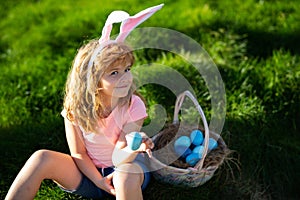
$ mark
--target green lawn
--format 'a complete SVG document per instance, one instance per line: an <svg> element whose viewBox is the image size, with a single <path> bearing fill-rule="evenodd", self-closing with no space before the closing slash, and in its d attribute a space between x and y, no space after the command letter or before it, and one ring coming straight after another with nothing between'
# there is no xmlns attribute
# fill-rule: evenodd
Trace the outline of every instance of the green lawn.
<svg viewBox="0 0 300 200"><path fill-rule="evenodd" d="M300 1L270 0L225 0L221 1L211 0L194 1L190 0L165 0L165 7L139 27L160 27L175 30L194 39L208 52L220 72L225 86L226 98L226 117L222 135L230 149L234 150L232 157L235 161L223 165L209 182L197 188L179 188L161 183L153 179L144 193L146 199L299 199L300 171L300 40ZM35 151L41 148L69 152L65 139L63 122L60 114L66 77L76 51L86 40L98 37L107 16L112 10L126 10L132 15L147 7L163 3L159 1L142 1L132 0L128 1L110 0L77 1L67 0L59 2L52 0L35 1L26 0L2 1L0 7L0 134L0 199L4 198L12 181L29 156ZM202 78L189 63L168 52L156 51L137 51L137 65L149 62L161 63L170 67L186 77L209 118L211 97ZM157 85L147 85L139 89L147 101L150 117L155 111L152 106L159 103L166 109L168 120L172 118L175 96L167 89ZM36 199L78 199L79 197L64 193L50 181L44 181ZM168 76L167 71L161 69L160 74Z"/></svg>

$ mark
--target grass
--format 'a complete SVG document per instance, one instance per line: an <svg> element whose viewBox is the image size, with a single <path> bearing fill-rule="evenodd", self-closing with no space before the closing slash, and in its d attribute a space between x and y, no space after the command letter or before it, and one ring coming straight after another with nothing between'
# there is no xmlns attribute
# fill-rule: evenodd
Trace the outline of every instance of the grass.
<svg viewBox="0 0 300 200"><path fill-rule="evenodd" d="M153 26L173 29L185 34L200 43L209 54L218 67L225 85L227 106L225 124L222 135L229 147L235 151L232 157L240 163L238 168L234 163L224 164L209 182L198 188L178 188L152 180L144 195L146 199L299 199L298 191L300 164L299 112L300 108L300 51L299 47L300 37L300 6L297 0L289 1L269 0L221 1L205 0L198 2L181 0L173 1L166 0L164 8L140 26ZM126 1L76 1L66 0L58 4L53 0L36 1L24 0L3 2L0 6L0 83L0 149L2 153L0 157L0 199L4 198L9 187L17 173L30 155L36 150L45 148L68 153L68 149L65 139L63 123L59 114L62 108L63 90L67 74L76 50L85 40L97 37L108 13L117 9L126 10L133 14L146 7L161 3L156 1L140 3L136 0ZM143 51L138 53L137 64L152 62L160 63L177 71L188 79L209 119L211 97L202 78L191 65L176 55L159 51ZM147 101L150 115L154 115L156 111L155 104L160 104L165 108L168 121L172 118L175 97L170 90L158 85L146 85L139 89ZM44 181L35 199L78 199L79 197L64 193L50 181ZM168 77L168 70L160 69L160 76ZM153 74L155 70L144 76ZM231 168L235 173L230 173Z"/></svg>

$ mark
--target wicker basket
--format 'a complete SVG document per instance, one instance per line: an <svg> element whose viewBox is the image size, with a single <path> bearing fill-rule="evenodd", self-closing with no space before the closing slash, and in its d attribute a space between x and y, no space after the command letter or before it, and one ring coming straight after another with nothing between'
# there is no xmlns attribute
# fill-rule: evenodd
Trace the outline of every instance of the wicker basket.
<svg viewBox="0 0 300 200"><path fill-rule="evenodd" d="M211 179L217 169L223 162L229 151L221 136L209 130L207 122L203 111L195 97L188 90L178 96L175 104L174 117L173 123L166 127L152 138L156 147L153 152L153 156L149 160L149 165L153 175L157 180L177 186L194 187L198 187ZM174 136L189 132L198 128L204 133L204 150L202 159L193 167L191 167L186 163L180 160L174 152ZM179 123L178 114L184 100L185 96L188 96L193 102L202 119L203 123L204 129L197 127L182 127ZM215 138L218 142L218 147L208 153L208 145L209 137ZM172 163L170 164L164 164L166 163Z"/></svg>

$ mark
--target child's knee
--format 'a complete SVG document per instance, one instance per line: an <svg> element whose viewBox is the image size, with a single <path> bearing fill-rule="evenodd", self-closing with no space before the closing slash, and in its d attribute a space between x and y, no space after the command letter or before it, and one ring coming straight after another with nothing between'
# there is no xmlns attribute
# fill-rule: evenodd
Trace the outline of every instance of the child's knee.
<svg viewBox="0 0 300 200"><path fill-rule="evenodd" d="M116 168L116 172L126 173L131 174L139 174L143 173L143 170L142 169L138 164L134 163L126 163L124 164L123 164L119 166Z"/></svg>
<svg viewBox="0 0 300 200"><path fill-rule="evenodd" d="M49 158L49 154L48 150L47 150L41 149L43 150L38 150L31 155L30 159L39 160L43 160L47 158L48 156Z"/></svg>
<svg viewBox="0 0 300 200"><path fill-rule="evenodd" d="M131 188L141 187L141 185L143 181L144 174L142 169L138 164L132 163L127 163L119 166L117 167L114 173L114 175L113 182L115 186L119 186Z"/></svg>
<svg viewBox="0 0 300 200"><path fill-rule="evenodd" d="M44 150L38 150L32 154L33 155L29 158L29 162L30 162L34 165L36 165L40 167L45 166L43 167L50 165L55 164L55 156L53 152L53 151L42 149Z"/></svg>
<svg viewBox="0 0 300 200"><path fill-rule="evenodd" d="M49 159L50 155L50 151L48 150L44 150L45 149L41 150L38 150L32 154L33 155L29 158L32 159L42 161L44 161L48 159Z"/></svg>

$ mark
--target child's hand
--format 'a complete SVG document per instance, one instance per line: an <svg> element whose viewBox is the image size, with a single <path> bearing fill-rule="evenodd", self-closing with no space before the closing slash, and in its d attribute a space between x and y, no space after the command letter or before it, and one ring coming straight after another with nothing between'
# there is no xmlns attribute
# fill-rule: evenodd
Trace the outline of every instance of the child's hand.
<svg viewBox="0 0 300 200"><path fill-rule="evenodd" d="M152 155L151 149L153 149L154 148L154 144L151 138L150 138L143 132L138 132L141 134L142 138L142 143L138 149L136 150L142 152L146 152L149 156L151 159Z"/></svg>
<svg viewBox="0 0 300 200"><path fill-rule="evenodd" d="M110 194L114 195L116 194L115 189L112 184L113 174L112 172L111 174L107 175L107 176L102 178L100 182L98 187L99 187L104 190Z"/></svg>

